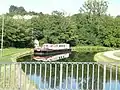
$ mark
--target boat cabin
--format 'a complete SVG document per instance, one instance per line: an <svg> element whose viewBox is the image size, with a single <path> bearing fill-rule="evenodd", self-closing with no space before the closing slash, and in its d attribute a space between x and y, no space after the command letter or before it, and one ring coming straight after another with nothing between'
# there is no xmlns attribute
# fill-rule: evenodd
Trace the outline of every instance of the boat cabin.
<svg viewBox="0 0 120 90"><path fill-rule="evenodd" d="M50 49L54 50L65 49L70 49L70 45L68 44L43 44L42 48Z"/></svg>

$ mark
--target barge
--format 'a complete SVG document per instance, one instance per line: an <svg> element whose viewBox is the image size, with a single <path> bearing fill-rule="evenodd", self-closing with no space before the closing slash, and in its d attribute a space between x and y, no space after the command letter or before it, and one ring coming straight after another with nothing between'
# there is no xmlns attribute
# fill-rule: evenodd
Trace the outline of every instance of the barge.
<svg viewBox="0 0 120 90"><path fill-rule="evenodd" d="M69 44L43 44L43 46L41 47L34 48L34 55L37 56L35 55L40 56L38 55L42 56L40 55L46 56L59 54L72 52L71 51L71 49Z"/></svg>
<svg viewBox="0 0 120 90"><path fill-rule="evenodd" d="M54 60L52 61L57 60L58 60L58 57L59 59L62 55L64 57L62 58L67 57L68 57L68 53L72 52L71 51L70 45L68 44L43 44L43 46L42 47L38 47L38 46L34 48L34 54L33 59L35 60L50 61Z"/></svg>

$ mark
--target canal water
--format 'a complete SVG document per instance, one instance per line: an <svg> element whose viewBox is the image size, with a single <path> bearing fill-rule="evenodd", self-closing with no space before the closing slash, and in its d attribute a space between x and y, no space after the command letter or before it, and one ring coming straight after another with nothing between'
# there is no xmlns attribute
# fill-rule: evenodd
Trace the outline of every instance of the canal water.
<svg viewBox="0 0 120 90"><path fill-rule="evenodd" d="M50 71L50 64L43 64L41 65L42 69L41 70L41 75L40 72L40 64L34 65L36 64L31 64L31 68L32 67L30 70L30 64L28 64L26 73L30 79L31 80L36 84L39 89L48 89L50 88L55 89L53 88L60 89L58 88L62 87L62 89L68 88L68 90L72 90L70 88L72 87L74 89L81 89L82 85L81 83L83 77L83 89L86 90L87 84L87 64L84 65L84 71L82 76L82 65L79 65L78 71L78 75L77 72L77 65L73 65L73 70L71 69L72 67L72 65L68 64L68 75L66 75L66 68L67 70L66 64L63 64L62 83L60 81L60 65L58 64L56 65L57 69L56 68L56 73L55 72L55 66L53 63L51 66L51 72ZM99 90L102 90L103 88L103 76L104 72L103 67L100 67L99 76L99 84L98 83L98 65L94 65L94 81L93 78L93 66L91 63L89 66L89 73L88 84L89 90L92 90L90 89L94 88L94 90L98 90L97 89L98 84L99 86ZM84 53L72 52L69 57L64 59L58 60L60 62L94 62L93 58L94 58L95 53L85 52ZM110 68L107 68L106 75L106 77L105 90L116 90L116 86L117 88L117 90L120 90L120 76L118 73L117 77L117 81L116 80L116 74L115 69L112 68L112 72L110 77ZM26 56L17 60L23 62L37 62L33 60L32 60L31 56ZM25 70L25 65L22 65L22 68L24 72ZM92 84L94 84L94 87L92 87ZM55 79L55 74L56 74L56 80ZM51 78L50 75L50 73L51 74ZM46 68L46 73L45 71ZM111 77L111 81L110 79ZM116 81L117 83L116 85ZM93 81L95 82L92 82Z"/></svg>

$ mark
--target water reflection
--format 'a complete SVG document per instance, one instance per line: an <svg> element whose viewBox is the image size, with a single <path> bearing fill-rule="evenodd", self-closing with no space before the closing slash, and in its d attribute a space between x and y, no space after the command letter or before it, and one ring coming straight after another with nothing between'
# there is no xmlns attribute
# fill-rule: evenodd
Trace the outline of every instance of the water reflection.
<svg viewBox="0 0 120 90"><path fill-rule="evenodd" d="M60 83L60 65L58 64L51 64L51 70L50 68L50 64L40 64L34 65L36 64L31 64L32 68L31 69L31 75L30 72L30 64L27 64L27 74L31 80L33 80L37 85L39 89L40 90L40 88L43 89L47 88L46 89L50 88L54 89L55 88L59 89L61 85L62 89L64 89L68 88L68 90L73 89L82 89L83 86L83 89L87 89L87 82L88 80L88 89L90 89L94 88L94 90L97 90L98 82L98 72L99 74L99 89L102 90L103 88L103 78L104 71L102 67L103 67L101 64L100 69L99 73L98 71L98 65L95 64L94 67L94 77L93 75L93 66L91 63L89 66L89 75L88 77L87 75L87 64L84 64L84 70L83 72L82 70L82 65L78 65L78 69L77 68L77 64L73 65L73 71L72 69L72 65L70 64L63 64L62 71L62 83ZM92 61L93 63L93 58L95 53L80 53L72 52L74 53L70 54L69 58L67 58L59 60L61 62L90 62ZM106 73L106 77L105 90L110 90L110 86L111 86L111 90L115 90L116 86L117 88L117 90L120 90L120 76L118 73L117 78L117 85L116 82L116 73L114 69L112 69L112 74L111 83L110 80L110 66L108 66ZM29 62L34 60L30 60L31 58L31 56L29 56L19 59L19 61L25 61ZM24 72L25 70L25 65L22 65L22 68ZM41 73L40 70L40 66L41 68ZM83 85L82 87L82 83L83 81ZM87 77L89 78L87 80ZM56 66L56 71L55 69ZM91 86L93 85L94 87ZM36 67L36 71L35 69ZM77 73L78 70L78 74ZM83 73L82 75L82 71ZM56 79L55 77L56 75ZM92 79L94 78L94 80ZM92 81L93 80L93 83Z"/></svg>
<svg viewBox="0 0 120 90"><path fill-rule="evenodd" d="M70 54L69 52L69 57L57 60L60 62L94 62L94 60L93 59L96 52L90 52L92 53L88 52L84 52L80 53L76 52L71 52ZM30 56L25 56L24 58L20 58L16 61L23 62L35 62L38 60L34 60L32 59L33 55L28 55Z"/></svg>
<svg viewBox="0 0 120 90"><path fill-rule="evenodd" d="M33 59L39 61L54 61L62 59L67 58L69 57L70 53L63 53L61 54L55 55L43 56L33 56Z"/></svg>
<svg viewBox="0 0 120 90"><path fill-rule="evenodd" d="M73 66L73 70L72 72L72 67L69 63L68 68L68 74L66 74L67 70L67 65L64 64L63 66L62 79L62 83L60 83L60 65L57 64L56 79L55 81L55 65L53 64L52 63L51 76L50 78L50 66L48 63L46 66L46 73L45 70L45 65L42 65L42 70L40 74L40 71L38 69L40 68L38 64L37 66L37 70L38 70L36 74L35 73L34 69L35 67L33 63L32 65L32 74L30 75L29 71L27 74L31 80L32 80L37 84L38 88L45 89L49 89L49 87L53 89L55 88L60 89L60 85L62 88L62 89L66 89L67 88L69 90L72 88L73 89L81 89L83 88L85 90L87 89L87 80L88 80L88 87L91 90L92 88L92 84L94 89L95 90L97 90L98 82L98 67L96 64L94 67L95 67L94 72L94 77L93 74L92 75L93 71L92 72L93 66L94 65L90 65L89 67L90 71L89 69L89 75L88 79L87 78L87 65L84 65L84 72L82 77L82 65L79 65L78 72L78 76L77 73L77 69L76 65ZM111 86L111 90L115 90L116 87L117 86L117 90L120 90L120 75L116 75L118 76L117 85L116 85L116 78L114 74L116 73L114 72L112 72L112 79L110 84L110 72L111 71L107 70L106 82L105 85L106 89L104 90L110 90L110 86ZM99 89L102 90L103 88L103 69L104 68L100 67L99 78ZM82 86L82 83L83 81L83 85L84 86ZM94 80L92 79L94 78ZM93 83L92 81L93 80Z"/></svg>
<svg viewBox="0 0 120 90"><path fill-rule="evenodd" d="M110 84L110 81L107 81L105 87L106 85L106 90L117 90L115 89L120 90L120 80L117 80L117 82L114 80L112 80ZM111 86L111 87L110 88L110 86Z"/></svg>

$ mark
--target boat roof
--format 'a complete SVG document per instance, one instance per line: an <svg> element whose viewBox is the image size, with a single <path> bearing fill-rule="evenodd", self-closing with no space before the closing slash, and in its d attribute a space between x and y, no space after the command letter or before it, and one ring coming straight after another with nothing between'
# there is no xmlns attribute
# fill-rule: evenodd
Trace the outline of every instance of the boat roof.
<svg viewBox="0 0 120 90"><path fill-rule="evenodd" d="M51 44L47 43L42 45L70 45L65 43L55 44Z"/></svg>

